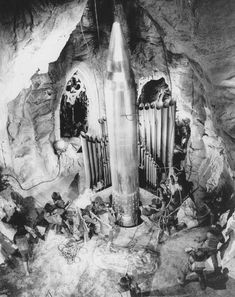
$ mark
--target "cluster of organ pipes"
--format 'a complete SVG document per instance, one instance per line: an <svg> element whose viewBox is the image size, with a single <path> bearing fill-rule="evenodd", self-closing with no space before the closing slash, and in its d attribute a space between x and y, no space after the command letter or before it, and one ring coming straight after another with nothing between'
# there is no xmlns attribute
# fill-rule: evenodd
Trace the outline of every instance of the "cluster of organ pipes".
<svg viewBox="0 0 235 297"><path fill-rule="evenodd" d="M161 169L157 163L155 161L151 154L147 151L145 146L138 143L138 148L139 166L140 169L144 170L144 178L142 175L141 178L143 178L145 180L145 184L152 187L153 188L157 188L158 184L158 175L161 170Z"/></svg>
<svg viewBox="0 0 235 297"><path fill-rule="evenodd" d="M146 178L146 182L155 185L157 177L157 173L159 165L162 164L163 168L172 168L173 166L174 138L175 140L175 118L176 106L175 102L172 98L170 101L166 101L161 104L157 102L142 104L144 103L139 104L139 162L141 167L144 167Z"/></svg>
<svg viewBox="0 0 235 297"><path fill-rule="evenodd" d="M144 103L139 104L139 138L138 149L139 167L143 170L145 183L153 188L157 188L161 178L167 177L166 176L168 169L173 168L173 159L175 130L175 118L176 106L175 101L171 100L164 104L160 105L156 102L143 104ZM109 155L109 146L107 134L106 119L104 118L99 120L102 136L101 138L89 136L82 132L81 135L82 146L86 178L86 186L89 188L95 188L100 182L103 189L111 185L111 175Z"/></svg>
<svg viewBox="0 0 235 297"><path fill-rule="evenodd" d="M111 186L111 174L109 156L109 149L108 140L106 136L101 138L89 136L82 132L81 135L81 139L84 162L86 181L86 188L92 188L96 187L101 183L103 188Z"/></svg>

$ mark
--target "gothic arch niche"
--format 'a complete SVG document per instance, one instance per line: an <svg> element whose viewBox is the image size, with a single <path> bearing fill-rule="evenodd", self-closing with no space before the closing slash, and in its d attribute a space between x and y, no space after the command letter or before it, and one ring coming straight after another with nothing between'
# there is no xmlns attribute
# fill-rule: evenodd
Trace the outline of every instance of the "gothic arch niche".
<svg viewBox="0 0 235 297"><path fill-rule="evenodd" d="M87 132L88 126L87 124L88 122L87 118L88 114L88 98L86 93L86 89L84 84L79 77L76 71L71 78L67 83L64 93L63 92L60 107L60 134L61 138L66 138L79 137L82 131Z"/></svg>
<svg viewBox="0 0 235 297"><path fill-rule="evenodd" d="M138 99L138 103L146 104L147 103L152 104L150 103L164 101L170 96L170 91L168 85L163 77L159 78L161 79L152 79L145 83L142 88Z"/></svg>
<svg viewBox="0 0 235 297"><path fill-rule="evenodd" d="M175 99L172 95L168 85L163 77L159 77L155 80L153 77L149 80L144 82L139 90L138 104L139 112L139 148L140 170L140 180L144 181L142 187L145 183L155 188L157 187L155 174L158 176L157 180L165 179L167 175L173 172L176 174L185 167L185 161L187 150L187 145L190 135L190 128L188 119L179 120L177 113L178 112Z"/></svg>

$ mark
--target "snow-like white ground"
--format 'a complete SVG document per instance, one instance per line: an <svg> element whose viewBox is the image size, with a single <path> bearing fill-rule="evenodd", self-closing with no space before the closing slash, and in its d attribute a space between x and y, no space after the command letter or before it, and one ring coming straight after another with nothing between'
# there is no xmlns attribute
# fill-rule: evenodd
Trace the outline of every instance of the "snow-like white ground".
<svg viewBox="0 0 235 297"><path fill-rule="evenodd" d="M114 297L121 296L117 284L120 278L127 273L134 275L142 290L146 292L159 292L155 296L176 296L211 296L215 297L219 296L232 297L235 290L235 282L230 278L226 290L216 291L209 289L205 292L201 292L197 283L182 288L176 285L179 271L187 260L187 256L184 251L185 247L198 245L197 240L203 236L206 230L202 228L181 231L166 240L164 244L158 244L159 229L157 227L151 228L144 223L134 228L121 228L120 232L114 242L114 250L107 249L107 241L96 236L91 239L86 245L82 244L76 244L77 252L73 262L68 262L59 249L70 240L62 235L56 235L52 230L45 241L39 241L35 248L34 257L30 262L31 272L30 277L25 278L21 264L13 270L7 270L5 275L2 279L6 287L11 288L11 297L42 297ZM110 188L96 194L91 191L87 191L72 203L83 208L93 200L98 195L107 200L112 190ZM141 190L141 200L148 205L154 196L147 191ZM225 265L230 269L230 276L234 276L234 258Z"/></svg>

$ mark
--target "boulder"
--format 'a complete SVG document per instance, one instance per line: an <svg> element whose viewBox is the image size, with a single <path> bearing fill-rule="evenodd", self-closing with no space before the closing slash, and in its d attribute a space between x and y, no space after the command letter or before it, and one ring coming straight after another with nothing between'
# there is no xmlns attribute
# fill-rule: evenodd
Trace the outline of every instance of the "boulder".
<svg viewBox="0 0 235 297"><path fill-rule="evenodd" d="M182 204L180 207L179 212L178 210L177 215L178 223L179 225L184 224L188 227L186 228L192 228L198 226L197 214L196 207L194 203L191 198L187 198Z"/></svg>

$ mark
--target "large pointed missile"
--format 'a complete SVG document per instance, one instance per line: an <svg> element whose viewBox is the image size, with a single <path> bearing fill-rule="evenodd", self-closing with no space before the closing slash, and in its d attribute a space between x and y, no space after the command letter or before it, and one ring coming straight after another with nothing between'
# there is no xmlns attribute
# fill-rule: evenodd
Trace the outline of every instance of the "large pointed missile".
<svg viewBox="0 0 235 297"><path fill-rule="evenodd" d="M107 74L105 82L105 98L109 141L110 147L110 158L112 185L112 191L115 211L120 218L120 225L127 227L138 225L139 190L138 171L137 115L136 94L134 78L132 73L128 56L128 51L126 47L119 22L114 22L111 33L109 49L107 61Z"/></svg>

